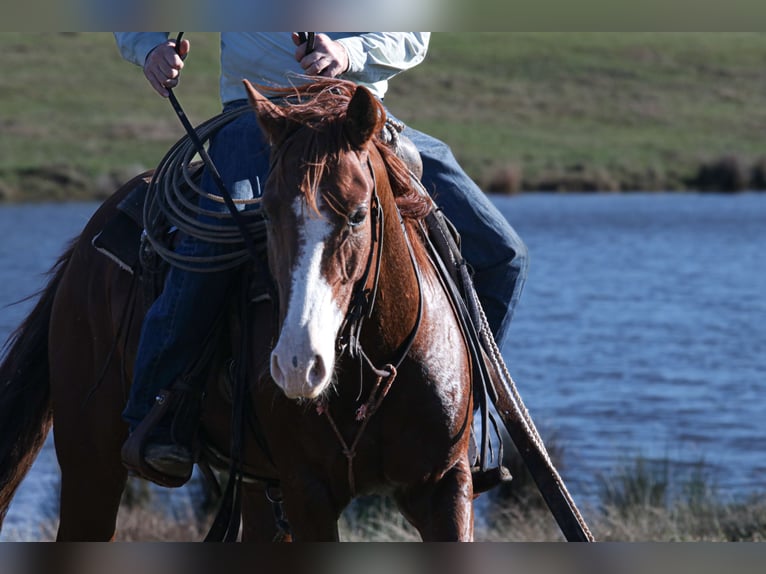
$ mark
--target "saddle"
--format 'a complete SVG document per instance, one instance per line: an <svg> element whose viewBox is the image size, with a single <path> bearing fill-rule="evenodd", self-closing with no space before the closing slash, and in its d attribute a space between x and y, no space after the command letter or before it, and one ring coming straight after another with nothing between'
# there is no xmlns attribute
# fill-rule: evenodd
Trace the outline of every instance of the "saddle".
<svg viewBox="0 0 766 574"><path fill-rule="evenodd" d="M137 179L136 185L117 206L117 213L91 241L94 248L115 263L123 270L131 274L140 271L140 243L144 227L143 216L143 207L151 180L151 176L143 175Z"/></svg>

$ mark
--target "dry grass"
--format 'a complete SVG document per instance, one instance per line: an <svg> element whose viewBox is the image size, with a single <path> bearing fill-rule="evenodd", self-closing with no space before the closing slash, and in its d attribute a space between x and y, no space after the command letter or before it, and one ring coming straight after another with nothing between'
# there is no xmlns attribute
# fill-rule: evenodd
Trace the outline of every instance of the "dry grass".
<svg viewBox="0 0 766 574"><path fill-rule="evenodd" d="M118 517L116 540L125 542L142 541L198 541L204 539L209 525L205 522L200 522L191 509L179 515L171 516L157 508L138 507L122 510Z"/></svg>
<svg viewBox="0 0 766 574"><path fill-rule="evenodd" d="M669 508L647 506L628 509L609 507L589 516L588 523L598 541L637 542L702 541L714 542L739 541L766 541L766 502L754 500L728 505L713 505L703 509L680 503ZM476 541L493 542L517 542L564 541L563 536L546 508L504 508L491 525L477 524L475 535ZM168 518L155 510L133 509L121 514L117 540L171 541L202 540L206 532L206 526L198 523L193 516ZM340 524L340 540L348 542L410 542L420 540L417 533L393 508L378 508L361 521L344 515Z"/></svg>
<svg viewBox="0 0 766 574"><path fill-rule="evenodd" d="M766 542L766 501L756 496L744 501L728 504L713 503L704 507L694 507L684 503L678 503L669 508L646 506L629 508L607 507L587 514L588 524L599 542L669 542L673 541L742 542ZM200 521L193 511L172 516L160 509L149 507L125 508L120 511L116 541L199 541L204 539L209 525L207 521ZM561 533L546 508L504 507L490 524L477 524L475 534L476 541L493 542L518 542L563 541ZM345 542L410 542L420 540L417 532L391 507L378 507L361 519L344 514L340 523L340 539ZM41 522L39 540L51 540L55 539L56 519Z"/></svg>
<svg viewBox="0 0 766 574"><path fill-rule="evenodd" d="M639 542L699 541L766 541L766 497L756 494L738 500L722 500L702 461L685 475L673 476L670 461L648 461L639 457L611 475L600 479L601 491L597 508L581 507L589 526L598 541ZM531 480L511 458L509 462L518 481L515 489L496 489L482 496L480 504L484 509L476 522L475 537L477 541L506 542L564 541L562 534ZM420 540L417 531L401 516L389 498L372 496L357 500L346 509L340 521L341 540L352 542L404 542ZM186 540L203 538L208 519L199 520L190 509L187 516L169 518L136 504L133 509L127 509L121 519L119 540ZM551 455L559 461L563 454L555 439L549 441Z"/></svg>
<svg viewBox="0 0 766 574"><path fill-rule="evenodd" d="M639 457L597 481L600 487L596 506L580 506L587 522L597 540L618 542L723 541L753 542L766 541L766 498L760 493L732 500L721 497L706 465L701 461L681 474L673 472L670 460L650 460ZM186 502L169 506L166 491L138 479L130 479L126 490L118 519L116 541L198 541L204 539L213 518L210 500L201 482L191 491ZM505 459L514 477L514 481L481 496L476 506L481 508L476 520L475 540L488 542L564 541L562 534L514 449L508 448ZM377 496L367 496L356 500L345 510L339 523L340 539L346 542L410 542L419 540L419 534L397 511L390 498ZM54 540L57 520L52 516L41 522L39 540ZM561 469L564 454L555 436L546 441L554 464ZM22 539L12 533L4 532L6 539Z"/></svg>

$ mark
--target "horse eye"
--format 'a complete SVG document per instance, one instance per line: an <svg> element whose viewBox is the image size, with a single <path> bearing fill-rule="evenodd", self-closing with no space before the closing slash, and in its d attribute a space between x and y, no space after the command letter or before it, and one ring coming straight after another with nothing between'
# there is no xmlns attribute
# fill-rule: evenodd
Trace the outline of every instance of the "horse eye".
<svg viewBox="0 0 766 574"><path fill-rule="evenodd" d="M348 225L351 227L356 227L363 223L367 216L368 210L367 206L361 206L353 212L348 216Z"/></svg>

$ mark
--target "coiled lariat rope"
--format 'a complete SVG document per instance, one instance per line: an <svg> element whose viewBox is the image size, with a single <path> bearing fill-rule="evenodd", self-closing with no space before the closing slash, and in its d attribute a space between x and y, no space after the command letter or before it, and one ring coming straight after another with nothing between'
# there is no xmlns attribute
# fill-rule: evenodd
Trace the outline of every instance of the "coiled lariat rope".
<svg viewBox="0 0 766 574"><path fill-rule="evenodd" d="M204 209L199 206L199 199L203 198L224 204L226 200L221 196L207 192L199 186L199 174L203 164L195 160L198 151L188 134L180 140L170 149L157 168L152 179L143 212L146 238L159 256L173 266L187 270L206 272L217 272L237 267L249 260L251 255L243 239L241 231L228 210L214 211ZM214 255L205 256L182 254L174 250L168 233L174 227L182 233L210 243L221 244ZM213 117L196 128L196 132L201 142L206 143L220 129L243 114L254 112L250 106L243 106ZM245 231L259 244L266 237L266 224L259 210L240 211L241 219L245 220ZM232 199L239 209L260 202L259 196L252 199Z"/></svg>

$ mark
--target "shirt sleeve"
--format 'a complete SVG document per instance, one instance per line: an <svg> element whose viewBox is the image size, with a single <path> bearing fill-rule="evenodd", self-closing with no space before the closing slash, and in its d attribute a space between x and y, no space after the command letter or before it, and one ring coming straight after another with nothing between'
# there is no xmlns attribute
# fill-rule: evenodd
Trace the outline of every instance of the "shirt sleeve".
<svg viewBox="0 0 766 574"><path fill-rule="evenodd" d="M343 77L356 82L371 83L389 79L399 73L415 66L423 61L427 52L430 36L430 32L417 32L391 33L375 32L337 39L345 47L349 58L349 68Z"/></svg>
<svg viewBox="0 0 766 574"><path fill-rule="evenodd" d="M115 32L114 35L118 49L124 59L138 66L143 67L147 56L151 50L168 39L168 32Z"/></svg>

